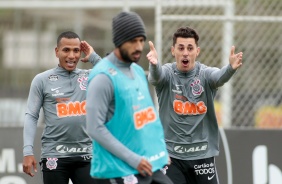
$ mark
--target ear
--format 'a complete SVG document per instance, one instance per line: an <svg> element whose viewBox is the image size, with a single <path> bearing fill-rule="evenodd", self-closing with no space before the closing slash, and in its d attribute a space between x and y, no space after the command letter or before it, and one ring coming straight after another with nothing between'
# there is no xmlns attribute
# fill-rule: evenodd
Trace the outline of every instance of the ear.
<svg viewBox="0 0 282 184"><path fill-rule="evenodd" d="M175 50L174 46L171 46L171 52L172 56L175 56L174 50Z"/></svg>
<svg viewBox="0 0 282 184"><path fill-rule="evenodd" d="M200 52L200 47L197 47L197 56L199 56Z"/></svg>
<svg viewBox="0 0 282 184"><path fill-rule="evenodd" d="M59 51L57 47L55 49L55 54L58 59L58 51Z"/></svg>

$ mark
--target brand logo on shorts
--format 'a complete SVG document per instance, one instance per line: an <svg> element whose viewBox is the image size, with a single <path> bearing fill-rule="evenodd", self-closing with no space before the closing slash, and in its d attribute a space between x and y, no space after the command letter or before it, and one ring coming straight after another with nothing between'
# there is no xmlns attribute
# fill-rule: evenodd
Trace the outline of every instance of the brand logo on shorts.
<svg viewBox="0 0 282 184"><path fill-rule="evenodd" d="M122 177L124 180L124 184L138 184L138 182L137 178L133 175L129 175L129 176Z"/></svg>
<svg viewBox="0 0 282 184"><path fill-rule="evenodd" d="M55 158L47 158L46 167L51 170L52 170L57 168L57 160L59 159Z"/></svg>
<svg viewBox="0 0 282 184"><path fill-rule="evenodd" d="M215 175L214 173L210 178L208 175L208 180L211 180Z"/></svg>
<svg viewBox="0 0 282 184"><path fill-rule="evenodd" d="M208 175L207 179L210 180L212 180L214 177L216 173L215 168L215 166L213 162L209 163L211 164L204 163L200 165L194 165L194 167L196 175Z"/></svg>
<svg viewBox="0 0 282 184"><path fill-rule="evenodd" d="M163 167L165 168L160 169L164 175L166 175L166 171L168 168L168 166Z"/></svg>

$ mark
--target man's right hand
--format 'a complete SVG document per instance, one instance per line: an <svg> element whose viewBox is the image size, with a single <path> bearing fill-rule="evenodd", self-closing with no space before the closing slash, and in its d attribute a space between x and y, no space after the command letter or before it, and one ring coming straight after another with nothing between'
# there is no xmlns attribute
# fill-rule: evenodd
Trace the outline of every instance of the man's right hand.
<svg viewBox="0 0 282 184"><path fill-rule="evenodd" d="M90 58L91 53L95 52L94 51L93 47L90 45L85 41L81 41L81 50L85 55L85 57L80 60L85 63L88 62L89 56Z"/></svg>
<svg viewBox="0 0 282 184"><path fill-rule="evenodd" d="M158 57L157 52L155 48L153 43L150 41L149 40L150 51L147 55L147 58L151 64L156 65L157 65L158 61Z"/></svg>
<svg viewBox="0 0 282 184"><path fill-rule="evenodd" d="M24 156L23 161L23 169L24 173L25 173L31 176L32 178L35 174L32 171L33 168L34 172L37 172L37 163L35 158L34 155L27 155L29 156Z"/></svg>
<svg viewBox="0 0 282 184"><path fill-rule="evenodd" d="M152 176L153 172L152 171L152 166L146 159L142 158L141 161L138 166L137 169L142 176L145 176L143 177L150 175L148 176Z"/></svg>

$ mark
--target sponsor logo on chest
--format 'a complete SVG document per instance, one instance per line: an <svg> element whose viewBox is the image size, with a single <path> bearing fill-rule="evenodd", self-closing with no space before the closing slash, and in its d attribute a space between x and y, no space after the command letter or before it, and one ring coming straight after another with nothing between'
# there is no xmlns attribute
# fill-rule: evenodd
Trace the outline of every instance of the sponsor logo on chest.
<svg viewBox="0 0 282 184"><path fill-rule="evenodd" d="M56 106L57 112L57 116L61 118L63 117L67 117L76 116L86 115L86 102L85 100L81 102L77 101L75 102L61 103L57 103Z"/></svg>
<svg viewBox="0 0 282 184"><path fill-rule="evenodd" d="M53 92L52 96L61 96L65 94L61 92L58 90L62 87L56 87L54 88L49 89L52 91L50 92Z"/></svg>

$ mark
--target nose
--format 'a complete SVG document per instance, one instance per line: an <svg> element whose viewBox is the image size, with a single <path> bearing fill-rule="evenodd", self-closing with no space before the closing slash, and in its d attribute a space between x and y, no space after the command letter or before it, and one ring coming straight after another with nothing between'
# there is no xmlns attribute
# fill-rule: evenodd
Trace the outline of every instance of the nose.
<svg viewBox="0 0 282 184"><path fill-rule="evenodd" d="M68 57L70 58L74 58L75 57L75 53L72 51L70 51Z"/></svg>
<svg viewBox="0 0 282 184"><path fill-rule="evenodd" d="M138 41L136 45L136 50L142 51L144 46L144 42L142 41Z"/></svg>
<svg viewBox="0 0 282 184"><path fill-rule="evenodd" d="M188 49L184 49L183 56L188 56L189 53Z"/></svg>

